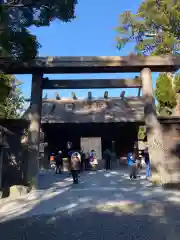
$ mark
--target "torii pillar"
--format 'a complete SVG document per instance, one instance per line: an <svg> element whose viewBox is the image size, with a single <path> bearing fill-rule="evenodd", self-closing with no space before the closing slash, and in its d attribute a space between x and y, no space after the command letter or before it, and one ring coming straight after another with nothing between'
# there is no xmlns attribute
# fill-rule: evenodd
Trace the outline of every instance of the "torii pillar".
<svg viewBox="0 0 180 240"><path fill-rule="evenodd" d="M29 147L28 156L28 184L29 182L31 188L34 189L38 187L38 183L39 163L39 153L40 133L41 119L42 99L42 86L43 74L39 73L33 73L32 76L32 84L31 95L30 110L29 117L30 123L28 131L28 149Z"/></svg>
<svg viewBox="0 0 180 240"><path fill-rule="evenodd" d="M163 135L161 126L157 117L155 102L154 97L154 93L152 83L152 74L150 69L149 68L145 68L141 70L142 85L142 89L144 101L144 115L147 134L147 140L150 159L152 167L156 169L160 176L158 176L162 178L159 180L163 183L165 183L169 181L169 177L166 168L166 157L164 149L163 139Z"/></svg>

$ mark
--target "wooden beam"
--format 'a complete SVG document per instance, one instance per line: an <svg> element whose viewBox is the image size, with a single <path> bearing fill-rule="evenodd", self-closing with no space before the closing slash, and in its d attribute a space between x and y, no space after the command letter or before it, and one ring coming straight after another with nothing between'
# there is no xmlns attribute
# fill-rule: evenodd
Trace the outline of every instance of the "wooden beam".
<svg viewBox="0 0 180 240"><path fill-rule="evenodd" d="M148 67L154 72L170 72L175 71L180 68L180 56L142 56L130 55L125 57L115 56L89 56L85 57L81 56L77 57L39 57L34 60L28 62L24 62L17 60L13 60L9 58L0 58L0 70L5 73L14 74L30 74L37 71L45 73L104 73L127 72L140 72L144 68Z"/></svg>
<svg viewBox="0 0 180 240"><path fill-rule="evenodd" d="M140 78L138 77L139 78L129 79L101 79L81 80L48 80L44 79L43 82L43 86L42 84L43 89L95 89L114 88L141 88L142 86L142 82Z"/></svg>

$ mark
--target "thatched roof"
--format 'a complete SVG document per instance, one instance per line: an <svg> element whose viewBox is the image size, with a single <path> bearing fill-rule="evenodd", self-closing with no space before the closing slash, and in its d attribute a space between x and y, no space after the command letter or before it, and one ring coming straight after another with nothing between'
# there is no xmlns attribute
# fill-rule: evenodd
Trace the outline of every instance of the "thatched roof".
<svg viewBox="0 0 180 240"><path fill-rule="evenodd" d="M42 108L42 123L75 123L98 122L117 122L128 121L133 122L138 121L142 121L144 117L143 103L143 99L140 97L130 97L123 100L119 98L110 98L106 101L104 98L94 99L90 101L81 99L76 100L70 99L62 99L60 100L50 99L43 101ZM28 109L24 116L28 119L28 113L31 111Z"/></svg>

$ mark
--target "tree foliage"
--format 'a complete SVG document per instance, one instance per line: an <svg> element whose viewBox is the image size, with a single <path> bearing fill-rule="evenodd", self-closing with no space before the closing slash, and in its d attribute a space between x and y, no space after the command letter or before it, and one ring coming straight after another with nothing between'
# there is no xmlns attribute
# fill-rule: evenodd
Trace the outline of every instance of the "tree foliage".
<svg viewBox="0 0 180 240"><path fill-rule="evenodd" d="M2 0L0 7L0 57L11 57L16 59L20 59L26 61L33 59L37 56L40 45L35 35L34 35L27 29L33 25L37 27L45 26L49 26L53 20L58 19L64 22L68 22L75 18L74 13L76 3L77 5L77 0L53 0L49 1L45 0L33 0L29 1L25 0ZM18 117L17 109L21 109L23 102L23 98L19 89L17 85L15 89L11 89L13 80L14 82L14 77L0 74L0 113L1 117L10 118ZM11 93L9 96L9 91Z"/></svg>
<svg viewBox="0 0 180 240"><path fill-rule="evenodd" d="M75 18L74 14L75 8L76 3L77 5L77 0L53 0L49 1L45 0L41 0L37 1L33 0L29 1L25 0L6 0L0 8L0 16L1 20L0 25L0 56L10 56L14 58L20 58L24 60L28 60L36 57L40 45L37 40L36 36L32 35L32 34L27 28L33 25L37 27L45 26L49 26L52 21L56 19L67 22Z"/></svg>
<svg viewBox="0 0 180 240"><path fill-rule="evenodd" d="M12 83L12 79L11 76L5 75L1 73L0 74L0 118L4 117L5 113L5 100L8 96L10 92Z"/></svg>
<svg viewBox="0 0 180 240"><path fill-rule="evenodd" d="M77 100L77 97L75 92L72 92L72 98L73 100Z"/></svg>
<svg viewBox="0 0 180 240"><path fill-rule="evenodd" d="M138 131L138 140L145 140L146 134L146 127L144 126L139 126Z"/></svg>
<svg viewBox="0 0 180 240"><path fill-rule="evenodd" d="M173 88L172 83L172 79L170 79L166 73L160 73L158 79L157 77L156 84L155 95L158 102L158 104L157 108L160 115L170 115L172 110L176 105L176 94L174 89Z"/></svg>
<svg viewBox="0 0 180 240"><path fill-rule="evenodd" d="M104 94L104 99L108 99L108 91L105 91Z"/></svg>
<svg viewBox="0 0 180 240"><path fill-rule="evenodd" d="M136 44L135 49L138 55L153 55L174 54L178 54L180 49L180 4L179 0L145 0L140 6L137 13L133 14L131 11L127 11L120 15L120 23L117 29L118 33L118 42L117 47L120 49L125 46L129 42L135 40Z"/></svg>
<svg viewBox="0 0 180 240"><path fill-rule="evenodd" d="M174 80L174 84L176 93L180 93L180 73L177 73L175 76Z"/></svg>
<svg viewBox="0 0 180 240"><path fill-rule="evenodd" d="M22 84L17 82L16 82L17 84L14 89L14 90L10 92L10 95L6 98L5 105L5 118L8 119L16 119L21 117L22 115L24 104L24 98L21 91L19 87Z"/></svg>
<svg viewBox="0 0 180 240"><path fill-rule="evenodd" d="M21 92L19 86L20 88L21 83L15 79L15 77L10 75L0 74L0 118L11 119L15 119L20 117L23 109L24 103L24 98Z"/></svg>

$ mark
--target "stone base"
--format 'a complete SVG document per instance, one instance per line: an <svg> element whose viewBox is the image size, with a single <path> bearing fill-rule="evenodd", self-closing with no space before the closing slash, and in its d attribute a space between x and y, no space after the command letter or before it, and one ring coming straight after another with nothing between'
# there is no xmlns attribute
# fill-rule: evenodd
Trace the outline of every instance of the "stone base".
<svg viewBox="0 0 180 240"><path fill-rule="evenodd" d="M29 194L29 187L21 185L15 185L13 186L9 187L11 188L7 188L3 189L2 196L2 198L15 199L19 197L27 194L28 192Z"/></svg>
<svg viewBox="0 0 180 240"><path fill-rule="evenodd" d="M163 185L163 188L169 190L180 190L180 183L178 182L176 183L168 183Z"/></svg>
<svg viewBox="0 0 180 240"><path fill-rule="evenodd" d="M157 173L152 172L152 176L151 180L152 184L158 186L162 186L163 188L169 190L167 189L174 190L172 189L176 190L180 190L180 177L178 173L175 173L171 175L171 179L169 180L170 181L164 184L161 183L160 175Z"/></svg>
<svg viewBox="0 0 180 240"><path fill-rule="evenodd" d="M10 189L10 198L14 198L25 195L29 192L29 188L27 186L19 185L13 185L15 186L11 186Z"/></svg>

